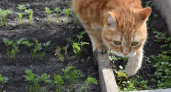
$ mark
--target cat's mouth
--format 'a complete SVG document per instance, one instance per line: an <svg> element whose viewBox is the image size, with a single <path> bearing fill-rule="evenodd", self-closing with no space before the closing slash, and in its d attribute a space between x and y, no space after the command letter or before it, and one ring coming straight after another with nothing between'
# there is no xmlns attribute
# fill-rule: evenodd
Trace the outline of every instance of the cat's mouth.
<svg viewBox="0 0 171 92"><path fill-rule="evenodd" d="M131 57L136 55L136 52L132 52L127 54L120 53L113 51L114 54L121 57Z"/></svg>

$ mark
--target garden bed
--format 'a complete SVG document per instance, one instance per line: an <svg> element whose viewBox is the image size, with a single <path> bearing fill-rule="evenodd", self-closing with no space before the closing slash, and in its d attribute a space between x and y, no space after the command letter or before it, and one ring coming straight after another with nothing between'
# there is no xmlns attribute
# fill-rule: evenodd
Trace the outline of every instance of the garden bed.
<svg viewBox="0 0 171 92"><path fill-rule="evenodd" d="M96 78L98 80L99 78L97 65L94 64L95 60L93 57L90 40L87 34L82 35L85 36L80 40L83 42L89 42L90 44L83 47L82 52L80 58L76 56L70 43L65 39L69 38L73 39L76 43L78 40L77 36L81 32L85 31L80 23L74 24L71 14L68 25L65 22L65 17L63 11L59 12L59 18L60 20L58 24L56 24L55 17L52 13L50 19L51 23L47 24L45 9L45 7L49 7L53 12L56 7L60 7L62 11L62 9L66 9L70 8L67 3L68 2L62 1L56 1L51 3L47 2L47 3L41 3L36 2L26 3L27 2L17 4L13 3L8 3L0 2L0 8L4 10L8 9L11 10L11 14L7 16L6 21L6 26L0 26L0 51L1 55L0 64L0 74L1 74L9 79L7 83L3 87L2 91L13 92L23 92L27 90L29 91L29 87L28 83L22 75L27 75L23 72L27 69L31 69L34 74L41 75L45 73L50 75L50 79L53 79L54 74L63 75L61 69L71 65L77 67L74 69L79 69L83 72L85 76L81 80L83 85L85 85L85 81L88 76ZM44 43L50 41L50 46L46 47L45 55L42 61L41 60L37 53L34 61L33 61L30 50L29 50L28 46L22 44L18 47L20 51L16 54L14 61L11 55L9 61L7 55L7 47L3 41L3 38L7 38L15 42L21 38L26 38L24 39L31 42L29 43L34 43L33 38L37 39L40 43ZM17 8L19 4L23 4L29 9L33 9L33 18L30 26L28 23L28 16L23 14L22 24L19 24L19 21L17 13L21 11ZM57 46L62 47L69 45L67 51L68 59L67 56L63 62L55 55L56 48ZM94 86L93 84L87 87L87 92L100 92L99 84ZM46 83L46 92L55 92L54 87L50 83ZM74 92L80 92L81 84L78 82L74 84ZM62 88L63 92L70 92L69 84L67 81ZM11 46L10 49L11 51Z"/></svg>
<svg viewBox="0 0 171 92"><path fill-rule="evenodd" d="M56 25L55 15L51 14L50 17L50 24L47 23L47 15L45 12L45 7L47 7L54 11L55 7L59 7L62 9L60 10L71 8L70 7L65 0L49 0L42 3L37 0L34 2L29 2L21 0L21 3L17 0L16 3L12 0L8 0L8 3L4 0L4 2L0 2L0 8L4 10L8 9L12 11L10 15L7 16L6 21L6 26L0 26L0 51L1 55L0 64L0 74L1 74L9 79L7 83L3 87L2 91L13 92L20 92L29 91L29 87L28 83L22 75L25 75L24 70L28 69L32 70L34 74L41 75L45 73L50 75L50 79L53 79L54 74L63 75L61 69L65 68L70 65L77 67L74 69L79 69L83 72L85 76L81 79L81 83L85 86L85 81L88 76L96 78L98 81L104 81L99 79L98 66L93 62L97 62L93 56L91 44L88 34L84 34L81 40L83 42L88 42L90 45L84 45L80 57L76 56L73 50L71 43L69 43L67 39L70 38L77 43L78 41L77 35L81 32L85 31L81 23L75 23L74 18L72 14L69 15L69 23L67 24L65 23L66 19L65 15L61 10L58 15L60 21ZM170 62L170 58L171 53L169 52L165 54L162 53L164 51L169 51L170 48L169 46L164 46L166 47L161 48L161 46L169 43L164 41L168 38L169 39L168 35L161 35L162 33L167 31L167 26L163 19L158 12L154 9L152 9L153 12L149 18L148 25L148 37L147 42L144 48L144 60L142 67L137 74L143 78L135 81L134 85L138 85L138 87L131 87L127 81L130 81L130 78L134 78L136 76L130 77L125 77L119 78L115 72L116 78L117 84L120 89L124 90L131 91L135 89L140 90L148 89L165 88L161 85L157 86L164 81L158 82L157 80L162 78L158 75L158 79L156 73L157 68L153 66L158 62L166 62L164 61ZM48 46L45 52L45 55L42 62L38 54L36 56L34 61L33 61L30 50L29 50L28 46L22 44L18 47L20 51L16 54L15 60L14 61L11 54L8 60L7 53L7 47L3 41L3 38L7 38L15 42L21 38L25 38L25 40L34 43L33 38L37 39L40 43L44 43L50 41L50 46ZM21 11L17 7L23 3L27 8L33 10L33 18L30 26L28 23L28 15L23 15L22 25L19 23L19 19L17 13ZM55 56L57 46L61 47L68 46L67 53L65 56L65 60L61 61L57 56ZM101 90L99 83L96 85L92 84L86 88L86 92L100 92ZM113 61L115 61L113 69L120 70L119 65L125 66L127 61L123 58L119 59ZM65 82L65 84L62 88L63 92L71 92L69 82ZM55 90L51 84L47 83L45 91L50 92L54 92ZM81 85L78 81L74 85L74 92L80 92ZM146 2L149 0L142 0L144 6L151 6L151 3ZM170 56L164 60L159 60L159 58L164 58L164 56ZM149 83L143 82L145 84L135 84L141 82L143 80ZM161 52L163 56L157 56ZM40 89L44 89L42 84ZM121 83L118 79L122 79ZM149 87L144 87L147 85Z"/></svg>

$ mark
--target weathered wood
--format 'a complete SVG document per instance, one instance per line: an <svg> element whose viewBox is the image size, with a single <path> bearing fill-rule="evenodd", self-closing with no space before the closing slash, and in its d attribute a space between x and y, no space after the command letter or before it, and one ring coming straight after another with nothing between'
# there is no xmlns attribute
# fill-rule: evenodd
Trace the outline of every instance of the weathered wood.
<svg viewBox="0 0 171 92"><path fill-rule="evenodd" d="M128 91L131 92L171 92L171 88L169 89L160 89L152 90L148 90L136 91Z"/></svg>
<svg viewBox="0 0 171 92"><path fill-rule="evenodd" d="M101 92L118 92L118 89L115 78L112 68L111 68L109 59L107 54L97 53L95 55L97 59L99 74L99 78L101 90Z"/></svg>

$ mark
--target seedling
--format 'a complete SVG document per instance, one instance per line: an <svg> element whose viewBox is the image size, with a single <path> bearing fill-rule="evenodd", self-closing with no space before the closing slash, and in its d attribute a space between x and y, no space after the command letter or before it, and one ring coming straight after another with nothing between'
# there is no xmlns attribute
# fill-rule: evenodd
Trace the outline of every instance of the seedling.
<svg viewBox="0 0 171 92"><path fill-rule="evenodd" d="M54 79L53 83L57 86L55 88L56 92L61 92L61 88L64 83L64 81L61 75L58 75L54 74Z"/></svg>
<svg viewBox="0 0 171 92"><path fill-rule="evenodd" d="M69 73L70 70L76 68L73 66L67 66L65 69L61 69L63 73L64 73L63 78L69 82L70 86L70 88L71 92L73 92L73 84L84 76L84 75L81 70L73 70L70 72Z"/></svg>
<svg viewBox="0 0 171 92"><path fill-rule="evenodd" d="M23 13L17 13L19 17L19 23L22 24L22 19Z"/></svg>
<svg viewBox="0 0 171 92"><path fill-rule="evenodd" d="M29 18L29 22L28 20L29 25L31 25L31 20L33 16L33 10L32 9L28 9L28 11L26 8L25 12L28 14Z"/></svg>
<svg viewBox="0 0 171 92"><path fill-rule="evenodd" d="M87 76L89 77L87 78L85 86L81 87L81 92L84 92L85 89L90 83L98 85L96 84L98 84L96 79L92 77Z"/></svg>
<svg viewBox="0 0 171 92"><path fill-rule="evenodd" d="M9 61L10 56L10 52L9 51L10 47L13 43L13 41L6 38L3 38L3 42L6 44L7 48L7 53L8 59Z"/></svg>
<svg viewBox="0 0 171 92"><path fill-rule="evenodd" d="M55 54L56 55L58 56L61 62L64 62L65 56L66 54L67 56L67 50L68 46L66 46L62 48L58 46L56 48L57 50Z"/></svg>
<svg viewBox="0 0 171 92"><path fill-rule="evenodd" d="M56 23L57 25L59 20L58 17L58 13L61 11L59 7L57 7L55 8L56 14L54 14L56 17Z"/></svg>
<svg viewBox="0 0 171 92"><path fill-rule="evenodd" d="M72 12L72 16L74 17L74 21L77 25L78 17L77 19L77 14L74 12ZM72 3L70 2L66 3L70 6L71 9L72 7Z"/></svg>
<svg viewBox="0 0 171 92"><path fill-rule="evenodd" d="M45 11L47 14L48 25L49 23L50 25L50 15L52 12L49 8L45 7Z"/></svg>
<svg viewBox="0 0 171 92"><path fill-rule="evenodd" d="M1 92L1 88L2 89L4 84L8 82L8 78L7 77L3 77L1 73L0 76L0 92Z"/></svg>
<svg viewBox="0 0 171 92"><path fill-rule="evenodd" d="M10 14L10 10L6 9L8 10L2 10L0 7L0 18L2 27L6 26L5 25L5 20L7 15Z"/></svg>
<svg viewBox="0 0 171 92"><path fill-rule="evenodd" d="M28 46L32 56L33 62L35 58L35 57L33 52L31 48L34 44L29 42L30 41L25 41L21 43ZM35 51L36 51L36 50L35 49Z"/></svg>
<svg viewBox="0 0 171 92"><path fill-rule="evenodd" d="M77 44L76 42L72 44L73 50L76 56L79 57L81 56L81 53L83 46L87 44L88 45L90 43L86 42L80 42L80 41L84 36L82 35L86 33L84 32L80 32L80 34L78 35L76 35L78 39L78 40Z"/></svg>
<svg viewBox="0 0 171 92"><path fill-rule="evenodd" d="M24 38L20 38L20 39L15 42L17 43L13 43L12 46L13 47L11 51L12 57L13 55L13 60L15 60L15 57L16 53L20 52L19 51L19 47L21 43L22 45L22 42L26 39Z"/></svg>
<svg viewBox="0 0 171 92"><path fill-rule="evenodd" d="M24 11L25 11L26 8L25 5L18 5L18 7L16 7L22 12L19 13L17 13L19 17L19 21L21 25L22 23L22 17L24 13L21 13Z"/></svg>
<svg viewBox="0 0 171 92"><path fill-rule="evenodd" d="M42 80L45 88L45 84L47 83L50 83L52 81L48 78L50 78L50 75L44 74L42 74L40 78L41 82Z"/></svg>
<svg viewBox="0 0 171 92"><path fill-rule="evenodd" d="M24 5L18 5L17 9L18 8L21 12L24 12L26 8L26 6Z"/></svg>
<svg viewBox="0 0 171 92"><path fill-rule="evenodd" d="M29 84L30 92L33 92L33 83L36 81L34 80L36 76L34 73L33 74L31 70L25 70L26 75L23 75L23 76L25 79L25 81L29 81Z"/></svg>
<svg viewBox="0 0 171 92"><path fill-rule="evenodd" d="M80 57L81 55L81 53L83 46L87 44L88 45L90 43L86 42L81 42L80 44L76 43L73 43L72 48L73 46L73 50L76 56Z"/></svg>
<svg viewBox="0 0 171 92"><path fill-rule="evenodd" d="M44 49L42 54L41 55L41 61L43 61L43 56L44 58L46 48L50 45L50 41L47 42L42 44L43 47L44 45Z"/></svg>
<svg viewBox="0 0 171 92"><path fill-rule="evenodd" d="M69 9L65 9L63 10L65 14L66 20L66 24L68 24L68 18L71 11L70 8Z"/></svg>

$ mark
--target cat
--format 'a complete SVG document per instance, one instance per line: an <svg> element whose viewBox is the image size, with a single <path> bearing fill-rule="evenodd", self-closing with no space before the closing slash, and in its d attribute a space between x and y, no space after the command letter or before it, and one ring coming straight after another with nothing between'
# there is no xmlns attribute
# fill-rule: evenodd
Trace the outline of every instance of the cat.
<svg viewBox="0 0 171 92"><path fill-rule="evenodd" d="M92 43L93 49L93 51L101 52L103 53L110 49L112 49L114 54L118 56L124 57L128 57L128 62L125 69L126 73L130 76L135 75L140 68L142 63L143 55L143 48L147 38L147 29L146 22L148 18L152 11L150 7L144 8L142 7L141 2L140 0L72 0L73 5L72 9L76 12L80 20L88 33Z"/></svg>

